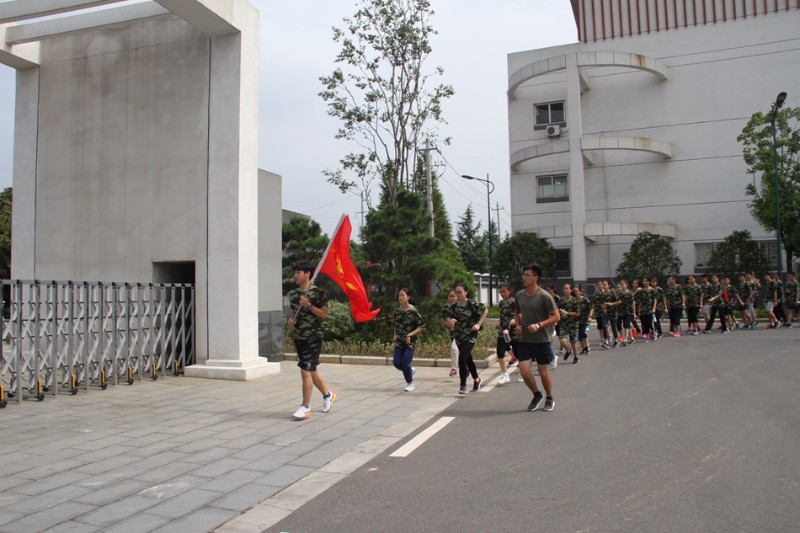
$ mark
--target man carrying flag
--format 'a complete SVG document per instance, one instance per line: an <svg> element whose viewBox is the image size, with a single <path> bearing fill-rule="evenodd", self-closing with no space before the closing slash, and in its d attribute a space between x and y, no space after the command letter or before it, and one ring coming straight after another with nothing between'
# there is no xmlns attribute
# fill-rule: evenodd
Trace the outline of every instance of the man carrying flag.
<svg viewBox="0 0 800 533"><path fill-rule="evenodd" d="M323 395L322 413L330 412L337 395L329 390L317 368L321 351L323 334L321 320L328 317L327 298L324 290L314 285L311 278L312 268L307 261L300 261L294 265L294 280L298 287L289 293L289 302L293 313L288 322L288 326L294 329L294 340L298 361L297 365L301 370L303 403L292 416L298 420L309 418L311 414L310 403L312 391L315 386Z"/></svg>
<svg viewBox="0 0 800 533"><path fill-rule="evenodd" d="M288 294L293 316L287 321L290 328L295 327L294 339L302 380L303 402L293 416L297 420L307 419L311 413L310 405L311 395L315 386L323 395L322 413L330 412L337 395L329 390L317 368L321 351L323 334L321 321L328 317L327 298L325 291L313 284L317 274L321 272L327 275L344 291L350 302L351 311L355 322L365 322L371 320L379 313L380 309L371 310L372 304L368 301L362 280L350 257L350 244L351 224L347 215L343 215L316 270L312 272L310 264L304 260L294 266L294 281L299 286Z"/></svg>

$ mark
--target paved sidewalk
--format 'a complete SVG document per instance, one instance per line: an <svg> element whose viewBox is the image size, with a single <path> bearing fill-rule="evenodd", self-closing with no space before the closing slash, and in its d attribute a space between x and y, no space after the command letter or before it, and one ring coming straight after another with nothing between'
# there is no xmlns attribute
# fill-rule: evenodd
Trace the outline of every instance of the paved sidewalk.
<svg viewBox="0 0 800 533"><path fill-rule="evenodd" d="M311 419L297 422L290 417L300 402L300 377L294 362L281 362L281 373L245 383L171 376L149 381L45 399L43 403L27 401L0 409L0 529L3 533L62 532L198 532L214 530L221 533L263 531L429 420L457 399L458 378L449 378L447 368L417 368L415 393L405 393L403 376L390 366L323 364L320 369L337 398L331 413L322 414L320 393L314 392ZM494 367L480 372L489 380L498 370Z"/></svg>

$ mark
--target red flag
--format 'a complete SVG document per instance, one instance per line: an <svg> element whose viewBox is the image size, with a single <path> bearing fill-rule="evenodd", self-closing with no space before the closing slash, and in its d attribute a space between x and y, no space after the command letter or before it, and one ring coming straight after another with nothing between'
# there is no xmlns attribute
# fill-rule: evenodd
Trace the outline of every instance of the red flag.
<svg viewBox="0 0 800 533"><path fill-rule="evenodd" d="M368 301L366 291L359 273L350 257L350 246L351 224L347 215L343 215L316 272L324 273L334 281L344 292L349 300L353 317L356 322L366 322L371 320L379 313L380 309L371 310L372 304Z"/></svg>

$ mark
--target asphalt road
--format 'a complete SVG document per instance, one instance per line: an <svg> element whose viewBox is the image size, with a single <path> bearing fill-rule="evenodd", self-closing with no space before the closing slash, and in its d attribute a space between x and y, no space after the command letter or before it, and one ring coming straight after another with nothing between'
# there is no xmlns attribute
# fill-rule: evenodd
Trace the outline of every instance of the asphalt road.
<svg viewBox="0 0 800 533"><path fill-rule="evenodd" d="M456 418L406 458L389 457L403 442L383 453L267 531L279 532L538 531L725 531L798 531L800 512L800 329L760 330L673 338L607 351L595 350L577 365L561 363L554 373L556 406L553 412L526 412L530 394L513 374L511 384L469 394L440 415Z"/></svg>

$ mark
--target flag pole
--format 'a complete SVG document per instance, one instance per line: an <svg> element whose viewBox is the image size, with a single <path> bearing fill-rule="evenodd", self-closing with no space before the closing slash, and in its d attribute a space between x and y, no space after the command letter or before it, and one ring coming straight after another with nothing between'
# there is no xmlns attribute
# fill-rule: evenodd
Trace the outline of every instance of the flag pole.
<svg viewBox="0 0 800 533"><path fill-rule="evenodd" d="M317 276L320 268L323 264L329 252L331 246L333 242L333 239L337 234L347 214L346 213L341 215L340 219L336 226L335 230L334 230L327 246L323 254L319 263L315 269L310 281L313 283Z"/></svg>

